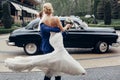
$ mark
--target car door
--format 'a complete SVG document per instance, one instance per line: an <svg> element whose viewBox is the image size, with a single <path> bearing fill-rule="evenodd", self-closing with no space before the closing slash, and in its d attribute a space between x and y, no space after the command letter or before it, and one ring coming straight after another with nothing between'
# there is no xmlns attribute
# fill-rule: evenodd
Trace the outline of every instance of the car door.
<svg viewBox="0 0 120 80"><path fill-rule="evenodd" d="M80 24L78 22L74 21L73 27L67 31L65 32L63 38L64 36L64 45L65 47L69 47L73 48L71 47L76 48L74 47L82 48L83 46L83 48L88 46L88 42L89 40L87 36L86 31L84 28L80 27Z"/></svg>

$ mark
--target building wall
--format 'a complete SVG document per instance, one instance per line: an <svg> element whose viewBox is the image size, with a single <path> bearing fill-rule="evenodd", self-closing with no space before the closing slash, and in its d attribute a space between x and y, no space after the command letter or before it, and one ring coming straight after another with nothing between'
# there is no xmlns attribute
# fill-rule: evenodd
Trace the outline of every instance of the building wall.
<svg viewBox="0 0 120 80"><path fill-rule="evenodd" d="M14 19L14 22L17 23L21 23L23 20L21 18L22 15L24 20L24 22L28 22L35 18L36 14L33 14L24 10L21 11L16 9L14 5L10 3L13 2L17 4L20 5L21 5L25 7L30 9L35 10L36 3L29 2L29 0L23 0L23 2L20 1L22 0L9 0L10 4L11 14L11 15ZM6 1L4 0L0 0L0 19L2 16L2 10L1 6L3 1ZM23 11L23 15L22 13ZM32 0L30 0L30 1L31 1Z"/></svg>

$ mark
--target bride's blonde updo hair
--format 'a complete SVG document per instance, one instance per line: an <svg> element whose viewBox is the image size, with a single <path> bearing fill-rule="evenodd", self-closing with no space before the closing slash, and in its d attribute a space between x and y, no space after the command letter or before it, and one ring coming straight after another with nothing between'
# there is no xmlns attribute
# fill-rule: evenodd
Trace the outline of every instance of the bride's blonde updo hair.
<svg viewBox="0 0 120 80"><path fill-rule="evenodd" d="M51 3L45 3L43 6L43 12L48 15L52 14L54 12L53 7Z"/></svg>

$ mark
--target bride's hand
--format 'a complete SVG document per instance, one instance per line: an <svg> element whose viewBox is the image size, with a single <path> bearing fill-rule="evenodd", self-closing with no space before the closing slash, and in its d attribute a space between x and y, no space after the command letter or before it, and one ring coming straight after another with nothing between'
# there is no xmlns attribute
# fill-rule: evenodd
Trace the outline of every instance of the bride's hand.
<svg viewBox="0 0 120 80"><path fill-rule="evenodd" d="M67 26L67 30L71 28L71 27L74 25L70 24L65 25Z"/></svg>

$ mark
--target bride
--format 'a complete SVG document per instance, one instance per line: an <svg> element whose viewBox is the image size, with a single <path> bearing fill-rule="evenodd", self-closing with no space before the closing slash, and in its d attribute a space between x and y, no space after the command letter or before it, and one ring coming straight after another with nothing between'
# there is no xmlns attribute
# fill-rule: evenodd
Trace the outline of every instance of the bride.
<svg viewBox="0 0 120 80"><path fill-rule="evenodd" d="M45 75L49 76L47 77L57 76L61 76L63 74L76 75L85 74L86 72L84 68L70 55L69 54L64 47L63 43L63 39L62 34L61 32L55 33L56 32L50 32L50 37L49 41L51 45L54 49L54 51L43 55L32 56L28 57L21 57L9 58L5 60L5 63L6 67L7 67L13 71L19 72L29 70L27 71L31 71L33 68L37 68L43 71L44 73L45 71ZM54 20L54 25L55 23L55 21L59 23L60 25L56 25L61 29L59 30L64 31L65 28L67 28L65 29L69 28L69 25L65 27L63 28L61 27L60 21L56 21L57 18L52 17L51 14L49 15L42 16L47 18L43 18L41 19L46 19L46 22L51 23L48 21ZM50 11L51 4L50 3L46 3L44 7L42 7L48 10L46 11ZM47 25L46 25L44 21L45 20L41 20L44 22L40 25L44 28L51 27Z"/></svg>

